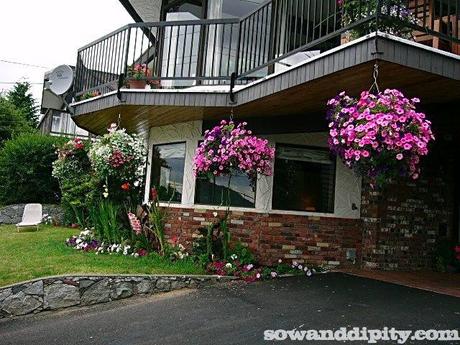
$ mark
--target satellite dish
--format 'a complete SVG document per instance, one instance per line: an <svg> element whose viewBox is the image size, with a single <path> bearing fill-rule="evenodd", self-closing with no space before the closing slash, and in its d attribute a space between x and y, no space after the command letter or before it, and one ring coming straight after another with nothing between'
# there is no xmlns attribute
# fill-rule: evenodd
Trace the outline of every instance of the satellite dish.
<svg viewBox="0 0 460 345"><path fill-rule="evenodd" d="M55 68L51 73L48 78L49 82L49 88L53 93L57 95L61 95L65 93L69 90L72 85L73 81L73 71L71 67L67 65L62 65Z"/></svg>

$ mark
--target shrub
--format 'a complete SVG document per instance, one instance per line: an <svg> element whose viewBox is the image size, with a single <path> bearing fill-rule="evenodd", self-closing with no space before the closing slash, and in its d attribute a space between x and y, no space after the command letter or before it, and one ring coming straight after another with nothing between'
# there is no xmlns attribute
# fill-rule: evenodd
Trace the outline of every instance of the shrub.
<svg viewBox="0 0 460 345"><path fill-rule="evenodd" d="M94 202L94 200L100 190L99 183L92 172L90 161L88 155L91 145L90 141L84 141L78 138L76 138L67 142L58 149L58 160L53 163L53 175L58 179L62 194L61 203L65 211L66 216L65 223L76 223L83 227L89 227L89 209Z"/></svg>
<svg viewBox="0 0 460 345"><path fill-rule="evenodd" d="M0 176L2 176L2 181L0 189L0 203L9 204L34 202L43 203L55 203L59 201L60 197L60 192L58 182L52 175L52 163L57 158L56 147L64 140L61 138L36 134L25 134L6 142L4 147L0 152Z"/></svg>

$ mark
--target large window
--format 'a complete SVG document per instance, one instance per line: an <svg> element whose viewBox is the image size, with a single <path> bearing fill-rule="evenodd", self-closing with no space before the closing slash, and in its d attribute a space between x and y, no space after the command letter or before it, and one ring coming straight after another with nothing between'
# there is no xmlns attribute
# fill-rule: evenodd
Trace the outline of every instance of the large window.
<svg viewBox="0 0 460 345"><path fill-rule="evenodd" d="M331 158L328 150L316 148L284 145L277 145L274 175L273 204L273 209L330 213L334 213L335 166L335 161Z"/></svg>
<svg viewBox="0 0 460 345"><path fill-rule="evenodd" d="M181 202L182 195L185 161L185 143L177 143L175 144L155 145L153 149L151 179L151 187L155 186L158 191L158 196L160 201Z"/></svg>
<svg viewBox="0 0 460 345"><path fill-rule="evenodd" d="M246 207L251 208L255 207L255 186L251 184L251 182L246 175L237 175L230 178L230 188L229 185L229 178L226 176L217 177L214 179L209 179L206 177L197 177L196 183L195 200L196 204L210 205L225 206L230 205L236 207Z"/></svg>

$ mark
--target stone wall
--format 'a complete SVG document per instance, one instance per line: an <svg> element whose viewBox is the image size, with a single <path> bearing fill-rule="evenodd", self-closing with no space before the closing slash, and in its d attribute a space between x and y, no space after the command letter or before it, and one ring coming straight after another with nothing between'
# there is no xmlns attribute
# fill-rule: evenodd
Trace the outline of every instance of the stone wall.
<svg viewBox="0 0 460 345"><path fill-rule="evenodd" d="M240 241L248 246L255 255L260 263L270 265L276 263L279 259L292 260L320 265L337 266L347 266L354 264L346 259L347 249L357 253L357 263L360 259L362 237L361 230L361 220L326 217L315 217L299 215L249 212L235 212L230 213L230 223L231 239L233 243ZM175 238L181 243L189 247L199 234L199 229L206 226L224 216L224 211L216 212L211 210L186 208L169 208L166 229L166 234L169 239Z"/></svg>
<svg viewBox="0 0 460 345"><path fill-rule="evenodd" d="M21 222L25 205L26 204L18 204L14 205L11 205L0 207L0 224L16 224ZM44 204L43 207L43 215L47 214L50 215L57 224L62 224L64 219L64 212L60 205L51 205L53 204L48 205Z"/></svg>
<svg viewBox="0 0 460 345"><path fill-rule="evenodd" d="M0 288L0 318L23 315L45 311L78 306L84 306L107 302L142 294L151 294L187 288L196 288L216 283L220 280L230 280L230 277L202 276L178 276L157 275L153 276L67 276L45 278Z"/></svg>

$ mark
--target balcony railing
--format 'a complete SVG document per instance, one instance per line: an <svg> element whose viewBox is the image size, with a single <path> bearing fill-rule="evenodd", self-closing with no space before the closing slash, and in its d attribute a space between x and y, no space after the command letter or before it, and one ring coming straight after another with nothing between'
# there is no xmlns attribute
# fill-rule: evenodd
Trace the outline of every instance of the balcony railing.
<svg viewBox="0 0 460 345"><path fill-rule="evenodd" d="M460 54L460 0L295 0L273 0L267 2L251 14L241 19L221 19L129 24L80 49L78 55L74 91L77 98L88 92L104 93L117 89L124 80L129 79L132 66L145 65L150 74L145 77L154 87L169 88L182 88L202 84L229 84L232 78L241 84L276 72L278 66L290 63L288 58L300 52L325 51L341 44L346 37L355 38L377 30L386 32L438 48Z"/></svg>

